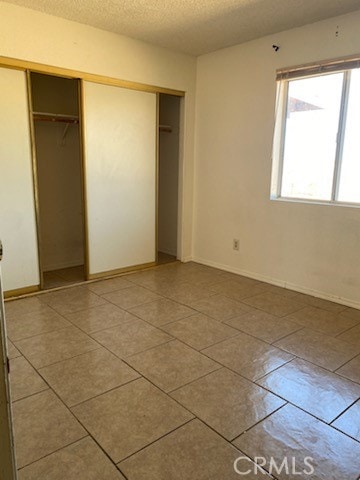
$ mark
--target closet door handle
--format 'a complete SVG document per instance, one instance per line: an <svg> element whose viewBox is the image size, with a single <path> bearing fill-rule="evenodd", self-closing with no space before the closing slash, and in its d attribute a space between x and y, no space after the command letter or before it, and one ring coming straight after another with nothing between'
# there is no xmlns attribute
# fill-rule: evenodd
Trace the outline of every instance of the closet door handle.
<svg viewBox="0 0 360 480"><path fill-rule="evenodd" d="M1 238L0 240L0 261L2 260L3 254L3 248Z"/></svg>

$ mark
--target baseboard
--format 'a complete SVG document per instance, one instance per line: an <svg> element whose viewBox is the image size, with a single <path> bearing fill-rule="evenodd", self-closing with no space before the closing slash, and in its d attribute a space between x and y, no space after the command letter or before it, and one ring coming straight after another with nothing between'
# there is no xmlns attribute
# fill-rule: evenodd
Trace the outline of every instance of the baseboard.
<svg viewBox="0 0 360 480"><path fill-rule="evenodd" d="M251 272L235 267L201 258L202 257L195 257L191 260L200 264L220 269L224 271L241 275L246 277L264 282L301 293L337 303L360 310L360 303L346 298L340 297L306 287L295 284L278 279L253 272Z"/></svg>
<svg viewBox="0 0 360 480"><path fill-rule="evenodd" d="M5 299L9 299L12 297L17 297L29 294L38 292L40 290L40 286L38 285L32 285L34 286L30 286L11 290L4 291L4 297Z"/></svg>
<svg viewBox="0 0 360 480"><path fill-rule="evenodd" d="M88 277L88 280L92 280L99 279L106 277L110 277L130 272L134 271L141 270L156 266L158 264L155 262L150 262L144 264L131 266L112 270L95 273L90 273Z"/></svg>
<svg viewBox="0 0 360 480"><path fill-rule="evenodd" d="M192 256L186 256L180 259L179 260L183 263L187 263L195 260L193 258ZM201 263L200 261L199 263Z"/></svg>

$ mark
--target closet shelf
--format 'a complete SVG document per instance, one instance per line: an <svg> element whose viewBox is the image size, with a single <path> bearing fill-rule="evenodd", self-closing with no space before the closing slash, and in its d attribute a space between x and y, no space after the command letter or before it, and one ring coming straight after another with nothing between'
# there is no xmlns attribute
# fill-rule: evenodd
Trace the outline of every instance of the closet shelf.
<svg viewBox="0 0 360 480"><path fill-rule="evenodd" d="M34 121L61 122L59 123L75 124L79 123L79 119L78 117L73 115L59 114L54 113L38 112L33 112L33 117Z"/></svg>
<svg viewBox="0 0 360 480"><path fill-rule="evenodd" d="M159 125L159 131L161 132L172 133L172 127L169 125Z"/></svg>

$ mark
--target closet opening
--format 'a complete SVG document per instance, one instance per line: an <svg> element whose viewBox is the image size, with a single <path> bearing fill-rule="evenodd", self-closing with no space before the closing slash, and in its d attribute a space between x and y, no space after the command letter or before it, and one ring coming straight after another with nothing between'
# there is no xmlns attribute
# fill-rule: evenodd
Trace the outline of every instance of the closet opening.
<svg viewBox="0 0 360 480"><path fill-rule="evenodd" d="M34 171L35 192L37 205L37 214L40 269L40 285L42 289L49 289L84 281L86 276L84 220L82 151L79 108L79 80L31 72L28 77L30 85L29 90L33 127Z"/></svg>
<svg viewBox="0 0 360 480"><path fill-rule="evenodd" d="M167 94L159 94L159 130L158 153L158 197L157 220L157 264L169 263L177 260L178 254L178 218L179 196L179 156L180 134L180 106L181 98L179 97Z"/></svg>

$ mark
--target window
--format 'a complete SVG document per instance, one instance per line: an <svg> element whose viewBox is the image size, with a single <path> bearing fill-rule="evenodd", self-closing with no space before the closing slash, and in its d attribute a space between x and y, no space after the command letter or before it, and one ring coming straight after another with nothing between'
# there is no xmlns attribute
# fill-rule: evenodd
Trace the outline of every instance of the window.
<svg viewBox="0 0 360 480"><path fill-rule="evenodd" d="M272 191L272 197L287 199L336 203L360 204L360 61L335 61L330 64L321 64L314 66L278 71L278 107L274 141L274 157Z"/></svg>

